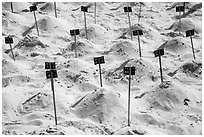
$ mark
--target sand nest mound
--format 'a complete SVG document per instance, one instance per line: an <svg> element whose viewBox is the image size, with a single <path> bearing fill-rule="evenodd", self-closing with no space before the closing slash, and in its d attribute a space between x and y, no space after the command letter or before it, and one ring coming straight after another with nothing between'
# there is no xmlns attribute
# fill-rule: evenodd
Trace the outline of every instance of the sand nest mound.
<svg viewBox="0 0 204 137"><path fill-rule="evenodd" d="M187 74L185 75L189 77L200 78L202 79L202 64L201 62L197 62L193 61L191 62L187 62L185 63L180 67L172 73L170 72L168 75L173 77L175 75L177 77L182 73L183 73Z"/></svg>
<svg viewBox="0 0 204 137"><path fill-rule="evenodd" d="M127 76L123 74L123 71L124 67L130 67L134 66L136 71L135 70L135 75L132 76L132 83L151 81L153 82L157 80L158 78L158 73L155 68L148 60L141 58L133 58L135 59L130 59L121 64L118 68L114 69L108 70L105 75L105 79L112 82L123 82L128 83L128 78Z"/></svg>
<svg viewBox="0 0 204 137"><path fill-rule="evenodd" d="M63 20L50 16L46 16L41 19L37 21L38 28L40 35L44 35L53 36L54 33L54 36L68 36L69 34L69 29L72 27L65 25L68 24L66 21L61 21ZM35 32L36 33L37 33L36 29L36 25L34 23L33 26L26 30L22 35L24 36L29 33L31 32L31 30Z"/></svg>
<svg viewBox="0 0 204 137"><path fill-rule="evenodd" d="M158 35L156 34L160 35L160 33L156 30L154 29L150 26L144 23L139 23L141 24L133 24L131 27L132 31L134 31L140 29L143 31L143 36L142 34L141 38L144 37L147 39L153 39L155 35ZM122 36L118 37L121 38L128 38L126 37L130 38L130 36L131 32L129 27L127 28L122 28L122 32L123 32ZM138 36L134 36L132 37L136 37L135 39L137 38L137 37Z"/></svg>
<svg viewBox="0 0 204 137"><path fill-rule="evenodd" d="M91 74L87 72L92 72L93 69L89 67L92 65L83 60L78 58L72 58L65 62L60 63L58 67L59 71L58 70L58 75L59 79L61 79L68 82L73 83L73 81L76 85L75 81L76 82L82 83L86 81L86 83L91 76L92 78L92 74ZM95 66L92 63L93 67Z"/></svg>
<svg viewBox="0 0 204 137"><path fill-rule="evenodd" d="M30 20L27 20L26 17L23 16L19 14L12 13L8 11L3 11L2 14L2 33L6 35L17 35L17 36L23 33L24 30L28 28L29 25L27 24L31 23ZM17 28L19 29L16 29Z"/></svg>
<svg viewBox="0 0 204 137"><path fill-rule="evenodd" d="M198 24L192 20L187 18L182 18L181 21L181 25L179 25L179 20L175 21L169 28L166 29L168 30L179 31L179 27L181 32L186 32L188 30L194 29L196 33L202 33L200 32L201 28L198 26L203 26L200 24Z"/></svg>
<svg viewBox="0 0 204 137"><path fill-rule="evenodd" d="M147 92L143 98L148 105L149 108L154 109L159 109L165 111L169 111L177 109L182 108L184 104L183 103L184 99L188 96L187 95L181 88L177 86L173 83L169 82L164 82L154 89L149 92Z"/></svg>
<svg viewBox="0 0 204 137"><path fill-rule="evenodd" d="M29 7L30 5L31 7L31 4L24 2L12 2L14 12L18 12L24 10L24 9L28 9ZM3 2L2 5L2 10L7 10L11 11L11 6L10 2Z"/></svg>
<svg viewBox="0 0 204 137"><path fill-rule="evenodd" d="M93 43L85 39L79 39L76 44L76 48L77 54L78 57L87 55L88 54L92 52L95 52L96 51L95 46ZM74 42L70 42L67 48L62 51L63 56L75 56L75 44Z"/></svg>
<svg viewBox="0 0 204 137"><path fill-rule="evenodd" d="M100 43L104 44L110 40L108 39L111 39L108 31L106 29L99 25L95 24L91 24L87 26L87 34L88 40L89 40L95 43L99 43L100 45ZM80 31L80 36L86 38L85 30L84 26Z"/></svg>
<svg viewBox="0 0 204 137"><path fill-rule="evenodd" d="M46 3L41 7L40 8L41 11L45 12L46 11L47 12L54 11L54 3L52 2L48 2Z"/></svg>
<svg viewBox="0 0 204 137"><path fill-rule="evenodd" d="M139 54L137 49L136 51L136 44L133 42L129 40L118 40L114 42L114 44L109 51L106 52L106 54L110 54L110 53L115 55L119 57L123 56L122 57L126 56L124 57L128 57L130 58L138 55Z"/></svg>
<svg viewBox="0 0 204 137"><path fill-rule="evenodd" d="M106 89L101 88L101 89L96 90L93 92L88 94L83 97L78 101L74 104L72 105L73 111L77 116L84 119L84 118L88 118L96 122L102 123L105 122L111 118L114 114L114 113L118 113L117 114L122 112L125 110L122 110L119 99L120 98L118 94L114 92L105 90Z"/></svg>
<svg viewBox="0 0 204 137"><path fill-rule="evenodd" d="M187 40L182 37L176 37L169 41L167 41L161 45L158 49L166 49L164 50L174 54L177 53L175 54L179 54L181 53L186 54L186 52L191 50L191 48Z"/></svg>
<svg viewBox="0 0 204 137"><path fill-rule="evenodd" d="M12 63L14 62L10 60L10 61L6 59L2 59L2 74L3 76L8 75L12 73L17 73L18 72L18 68Z"/></svg>

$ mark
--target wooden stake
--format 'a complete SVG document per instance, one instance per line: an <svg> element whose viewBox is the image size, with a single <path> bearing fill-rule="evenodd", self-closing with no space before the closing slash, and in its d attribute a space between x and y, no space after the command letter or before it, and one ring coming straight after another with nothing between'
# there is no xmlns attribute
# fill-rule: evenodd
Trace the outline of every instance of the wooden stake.
<svg viewBox="0 0 204 137"><path fill-rule="evenodd" d="M57 14L56 7L56 2L54 2L55 15L56 19L57 18Z"/></svg>
<svg viewBox="0 0 204 137"><path fill-rule="evenodd" d="M142 57L141 52L140 41L139 34L138 37L138 41L139 49L139 53L140 57Z"/></svg>
<svg viewBox="0 0 204 137"><path fill-rule="evenodd" d="M133 40L132 31L131 26L131 22L129 12L129 6L127 6L128 12L128 14L129 26L131 36L131 40Z"/></svg>
<svg viewBox="0 0 204 137"><path fill-rule="evenodd" d="M94 13L95 21L95 25L96 23L96 1L95 4L95 15Z"/></svg>
<svg viewBox="0 0 204 137"><path fill-rule="evenodd" d="M195 60L195 56L193 44L192 36L190 36L192 48L193 56Z"/></svg>
<svg viewBox="0 0 204 137"><path fill-rule="evenodd" d="M86 12L84 10L84 16L85 28L86 39L88 40L87 32L86 19Z"/></svg>
<svg viewBox="0 0 204 137"><path fill-rule="evenodd" d="M51 87L53 94L53 101L54 107L55 121L55 125L57 125L57 116L56 109L55 98L54 87L53 74L51 69L50 70L51 74ZM51 68L51 65L50 63L50 67Z"/></svg>
<svg viewBox="0 0 204 137"><path fill-rule="evenodd" d="M15 61L14 53L13 52L12 47L10 42L10 47L13 59Z"/></svg>
<svg viewBox="0 0 204 137"><path fill-rule="evenodd" d="M10 2L11 8L12 14L13 12L13 6L12 2Z"/></svg>
<svg viewBox="0 0 204 137"><path fill-rule="evenodd" d="M39 37L39 32L38 28L37 23L35 12L36 11L33 11L35 20L36 27L38 35Z"/></svg>
<svg viewBox="0 0 204 137"><path fill-rule="evenodd" d="M99 62L99 70L100 78L101 88L102 86L102 80L101 71L101 67Z"/></svg>
<svg viewBox="0 0 204 137"><path fill-rule="evenodd" d="M129 67L129 84L128 97L128 126L130 126L130 93L131 87L130 89L131 83L131 67Z"/></svg>
<svg viewBox="0 0 204 137"><path fill-rule="evenodd" d="M159 54L159 59L160 69L161 81L162 84L163 82L162 69L161 60L161 56Z"/></svg>

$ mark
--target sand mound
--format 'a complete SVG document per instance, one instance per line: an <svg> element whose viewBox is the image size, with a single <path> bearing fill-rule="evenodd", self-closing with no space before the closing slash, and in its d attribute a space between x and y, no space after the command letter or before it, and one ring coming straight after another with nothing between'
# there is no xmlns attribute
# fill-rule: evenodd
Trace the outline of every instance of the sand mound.
<svg viewBox="0 0 204 137"><path fill-rule="evenodd" d="M4 77L2 79L2 86L5 87L9 85L10 83L20 85L23 83L30 82L32 79L30 77L23 75L12 75L14 76Z"/></svg>
<svg viewBox="0 0 204 137"><path fill-rule="evenodd" d="M89 118L94 121L97 122L102 123L106 121L111 117L114 112L120 113L119 110L121 110L119 101L119 97L116 93L108 91L104 89L99 89L87 95L77 102L71 107L75 108L73 110L76 115L81 118Z"/></svg>
<svg viewBox="0 0 204 137"><path fill-rule="evenodd" d="M79 40L78 40L76 44L78 46L76 47L77 55L78 57L87 55L88 54L92 52L95 52L96 51L95 46L93 43L85 39L81 39ZM63 50L62 53L65 57L67 56L71 56L73 53L73 56L75 56L75 43L73 42L71 42L66 49ZM71 55L70 54L71 52Z"/></svg>
<svg viewBox="0 0 204 137"><path fill-rule="evenodd" d="M40 8L41 11L46 12L44 11L49 12L54 10L54 3L53 2L50 2L46 3L41 7Z"/></svg>
<svg viewBox="0 0 204 137"><path fill-rule="evenodd" d="M155 68L148 60L141 58L136 58L128 60L121 64L118 68L114 69L108 70L105 75L106 80L107 80L112 83L113 82L123 82L128 83L128 78L127 76L123 74L123 71L124 67L130 67L134 66L136 71L135 73L136 74L132 76L132 83L145 82L146 84L146 81L151 81L153 82L157 80L158 78L158 74Z"/></svg>
<svg viewBox="0 0 204 137"><path fill-rule="evenodd" d="M24 50L32 49L32 51L34 47L38 46L42 48L48 47L47 46L47 45L42 43L39 37L32 35L28 35L23 38L23 39L18 42L14 48L16 48Z"/></svg>
<svg viewBox="0 0 204 137"><path fill-rule="evenodd" d="M23 33L23 31L30 25L32 21L25 19L27 18L22 15L13 13L7 11L3 11L2 14L2 33L8 35L17 35L17 36L22 33ZM15 29L18 28L17 30Z"/></svg>
<svg viewBox="0 0 204 137"><path fill-rule="evenodd" d="M23 102L19 108L19 113L24 114L33 113L31 112L38 111L42 111L42 110L44 111L49 109L53 109L52 102L52 96L45 93L38 93L28 99L24 102Z"/></svg>
<svg viewBox="0 0 204 137"><path fill-rule="evenodd" d="M202 63L200 62L191 61L193 62L188 62L184 63L181 67L178 67L180 68L174 71L175 72L170 72L168 75L172 77L175 76L173 75L180 76L175 74L184 73L187 75L185 76L197 78L202 78Z"/></svg>
<svg viewBox="0 0 204 137"><path fill-rule="evenodd" d="M17 67L15 65L14 66L12 62L14 61L10 61L6 59L2 59L2 74L3 76L8 75L12 73L17 73L18 71Z"/></svg>
<svg viewBox="0 0 204 137"><path fill-rule="evenodd" d="M25 9L29 9L29 5L30 6L32 5L26 2L12 2L13 7L13 11L16 12L17 12L21 11ZM7 10L11 11L11 6L10 2L3 2L2 5L2 10Z"/></svg>
<svg viewBox="0 0 204 137"><path fill-rule="evenodd" d="M202 63L194 62L189 62L185 63L183 66L182 64L181 70L188 75L202 78Z"/></svg>
<svg viewBox="0 0 204 137"><path fill-rule="evenodd" d="M54 33L54 36L65 36L69 35L69 30L71 27L66 25L68 24L67 22L57 18L50 16L46 16L41 19L37 21L38 27L38 28L40 35L46 35L50 36L51 35L52 37ZM24 36L30 32L31 30L35 32L36 33L37 33L36 31L36 26L34 23L33 26L24 32L23 35ZM32 29L34 29L35 27L35 30Z"/></svg>
<svg viewBox="0 0 204 137"><path fill-rule="evenodd" d="M191 48L187 40L182 37L176 37L169 41L167 41L161 45L158 49L165 49L165 51L167 51L171 53L175 53L178 54L183 53L184 55L187 51L191 50Z"/></svg>
<svg viewBox="0 0 204 137"><path fill-rule="evenodd" d="M61 79L71 83L76 82L78 82L82 84L83 82L87 82L91 75L89 72L93 69L89 68L91 64L90 64L83 60L78 58L72 58L65 62L60 63L58 69L61 69L58 71L58 75L59 79ZM94 66L93 63L92 65Z"/></svg>
<svg viewBox="0 0 204 137"><path fill-rule="evenodd" d="M175 21L169 28L166 29L168 30L179 31L179 27L181 32L186 32L188 30L194 29L196 33L200 33L201 30L199 26L202 26L196 23L192 20L187 18L183 18L182 20L181 18L181 27L180 29L179 20Z"/></svg>
<svg viewBox="0 0 204 137"><path fill-rule="evenodd" d="M88 40L93 41L91 42L102 44L100 43L104 44L111 39L110 35L107 34L109 34L107 30L101 26L96 24L89 24L91 25L87 25L87 34ZM85 30L84 26L80 31L80 36L84 38L86 38Z"/></svg>
<svg viewBox="0 0 204 137"><path fill-rule="evenodd" d="M181 108L182 106L183 108L183 101L187 95L186 94L186 93L174 84L170 82L164 82L154 89L149 92L147 92L145 96L142 98L148 103L149 107L149 108L154 109L159 109L165 111L169 111Z"/></svg>
<svg viewBox="0 0 204 137"><path fill-rule="evenodd" d="M159 37L160 33L156 30L154 29L150 26L144 23L139 23L141 24L133 24L131 27L132 31L140 29L143 31L143 35L141 37L141 41L145 42L142 40L142 37L145 37L147 39L154 39L154 36L158 34ZM118 38L128 38L126 37L130 38L130 36L131 32L129 27L125 28L123 28L121 29L123 34ZM135 37L137 38L137 36L132 36Z"/></svg>
<svg viewBox="0 0 204 137"><path fill-rule="evenodd" d="M110 53L119 57L124 56L130 58L136 56L138 56L139 52L138 54L138 50L136 50L136 44L133 42L129 40L118 40L114 42L114 44L109 51L106 52L106 54L110 54Z"/></svg>

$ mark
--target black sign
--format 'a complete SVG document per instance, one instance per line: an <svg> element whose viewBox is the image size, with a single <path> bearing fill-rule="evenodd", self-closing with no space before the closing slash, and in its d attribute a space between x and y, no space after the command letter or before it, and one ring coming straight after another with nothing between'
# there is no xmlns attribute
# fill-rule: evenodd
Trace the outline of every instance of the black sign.
<svg viewBox="0 0 204 137"><path fill-rule="evenodd" d="M53 78L57 78L58 77L57 74L57 70L49 70L51 71L46 71L46 77L47 79L51 78L51 73L52 71Z"/></svg>
<svg viewBox="0 0 204 137"><path fill-rule="evenodd" d="M88 7L84 6L81 6L81 11L88 12Z"/></svg>
<svg viewBox="0 0 204 137"><path fill-rule="evenodd" d="M28 7L30 8L30 12L34 11L38 10L37 9L36 5Z"/></svg>
<svg viewBox="0 0 204 137"><path fill-rule="evenodd" d="M132 8L130 7L124 7L124 12L132 12Z"/></svg>
<svg viewBox="0 0 204 137"><path fill-rule="evenodd" d="M55 62L45 62L45 69L56 69Z"/></svg>
<svg viewBox="0 0 204 137"><path fill-rule="evenodd" d="M94 58L94 63L95 65L100 64L101 64L105 63L104 56L100 56L102 57L98 57Z"/></svg>
<svg viewBox="0 0 204 137"><path fill-rule="evenodd" d="M142 30L134 30L133 32L133 36L142 35L143 35L143 34Z"/></svg>
<svg viewBox="0 0 204 137"><path fill-rule="evenodd" d="M155 57L164 55L164 49L159 49L155 51L154 50Z"/></svg>
<svg viewBox="0 0 204 137"><path fill-rule="evenodd" d="M129 75L131 69L131 75L135 75L135 67L124 67L123 73L126 75Z"/></svg>
<svg viewBox="0 0 204 137"><path fill-rule="evenodd" d="M12 44L13 42L13 38L9 36L7 37L5 37L5 44Z"/></svg>
<svg viewBox="0 0 204 137"><path fill-rule="evenodd" d="M194 29L186 31L186 37L187 37L195 35L195 30Z"/></svg>
<svg viewBox="0 0 204 137"><path fill-rule="evenodd" d="M183 6L177 6L176 8L176 12L184 12L184 8L186 7Z"/></svg>
<svg viewBox="0 0 204 137"><path fill-rule="evenodd" d="M70 35L74 36L75 35L79 35L80 33L79 29L73 29L75 30L70 30Z"/></svg>

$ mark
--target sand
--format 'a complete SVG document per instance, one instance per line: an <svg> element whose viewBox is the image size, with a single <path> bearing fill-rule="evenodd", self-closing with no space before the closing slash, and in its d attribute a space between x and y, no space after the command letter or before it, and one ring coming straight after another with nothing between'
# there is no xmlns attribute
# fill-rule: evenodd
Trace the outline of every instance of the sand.
<svg viewBox="0 0 204 137"><path fill-rule="evenodd" d="M178 13L175 12L175 6L184 3L160 2L143 2L141 8L141 17L138 25L138 20L139 2L124 3L120 2L97 2L97 14L96 25L94 22L94 3L89 2L57 2L57 19L54 15L54 2L40 2L36 3L30 2L13 3L14 13L11 12L9 1L2 4L2 134L7 135L202 135L202 10L200 2L190 2L186 3L186 13L182 15L180 28L179 26ZM53 97L50 79L46 79L45 62L56 62L56 69L59 77L54 79L54 83L57 118L57 127L55 124L55 118L53 104ZM144 34L140 36L140 41L142 57L139 57L138 37L133 36L133 42L130 38L131 31L129 27L127 13L124 13L123 6L131 5L133 11L130 15L132 25L131 30L142 29ZM130 111L130 126L127 126L128 104L128 76L123 74L123 68L134 66L136 67L135 75L131 77L131 87L130 98L131 102ZM153 51L163 48L166 53L161 57L164 83L160 82L159 59L154 57ZM100 86L99 69L98 65L94 65L93 57L105 56L105 64L101 64L102 81L103 87ZM192 48L190 38L185 36L185 31L195 28L195 36L192 37L193 41L196 59L193 58ZM87 5L90 10L86 13L87 25L87 40L85 33L83 12L79 11L81 5ZM12 45L15 58L14 62L9 45L5 44L4 39L7 35L12 35L14 42ZM37 4L36 17L40 36L37 33L33 13L29 12L29 7L33 4ZM74 37L69 34L71 29L79 29L81 34L77 36L76 50L77 58L75 58L75 52ZM181 36L177 31L181 28Z"/></svg>

